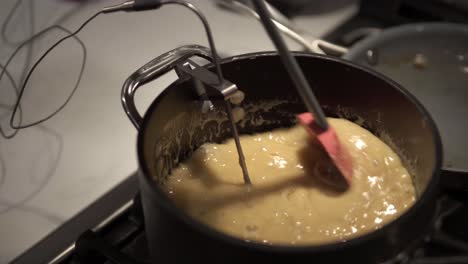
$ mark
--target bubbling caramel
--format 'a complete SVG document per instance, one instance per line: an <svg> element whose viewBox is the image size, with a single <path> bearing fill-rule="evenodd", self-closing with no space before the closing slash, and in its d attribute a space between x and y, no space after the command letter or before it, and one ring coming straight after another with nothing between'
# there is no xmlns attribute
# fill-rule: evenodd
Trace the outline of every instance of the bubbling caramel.
<svg viewBox="0 0 468 264"><path fill-rule="evenodd" d="M248 189L243 183L234 141L230 139L223 144L204 144L185 162L173 171L164 187L177 206L181 208L194 218L220 231L245 240L269 244L287 244L291 245L320 244L347 240L379 228L396 218L415 202L415 190L410 176L393 150L378 138L363 128L347 120L329 118L330 125L334 127L339 138L352 155L354 167L352 185L346 190L336 190L323 183L317 173L317 166L330 161L322 148L313 141L303 128L299 126L252 135L244 135L240 137L253 186Z"/></svg>

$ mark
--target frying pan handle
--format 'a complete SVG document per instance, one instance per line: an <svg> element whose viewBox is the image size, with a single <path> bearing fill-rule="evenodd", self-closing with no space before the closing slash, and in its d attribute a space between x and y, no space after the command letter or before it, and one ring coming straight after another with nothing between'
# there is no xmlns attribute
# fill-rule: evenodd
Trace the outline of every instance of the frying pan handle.
<svg viewBox="0 0 468 264"><path fill-rule="evenodd" d="M306 34L302 31L291 21L278 10L274 7L266 2L265 3L272 16L271 19L275 25L283 34L303 47L307 51L314 53L325 54L331 54L341 56L347 53L347 48L339 46L323 40L317 39L311 39L310 35ZM250 16L258 20L260 19L258 13L248 3L248 1L230 0L218 0L217 4L221 7L234 12Z"/></svg>
<svg viewBox="0 0 468 264"><path fill-rule="evenodd" d="M347 53L348 51L349 50L345 47L340 46L320 39L316 39L311 42L311 44L312 48L315 53L331 55L340 56L340 57Z"/></svg>
<svg viewBox="0 0 468 264"><path fill-rule="evenodd" d="M349 45L353 45L357 41L370 36L380 33L383 29L372 27L362 27L364 28L359 28L348 33L343 36L343 41ZM337 55L341 56L347 53L349 49L319 39L312 42L314 49L321 50L324 54L333 55Z"/></svg>
<svg viewBox="0 0 468 264"><path fill-rule="evenodd" d="M212 54L209 48L197 45L186 45L167 52L159 56L147 63L132 74L124 83L121 94L121 100L125 112L135 127L139 130L141 125L142 119L136 108L134 101L134 95L137 89L144 84L149 82L172 70L178 64L194 56L202 57L208 60L212 61Z"/></svg>

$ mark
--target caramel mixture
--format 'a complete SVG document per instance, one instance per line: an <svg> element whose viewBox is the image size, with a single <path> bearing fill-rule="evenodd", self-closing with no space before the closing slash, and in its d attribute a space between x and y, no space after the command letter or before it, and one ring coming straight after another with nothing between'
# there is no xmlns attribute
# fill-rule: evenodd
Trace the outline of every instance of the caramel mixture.
<svg viewBox="0 0 468 264"><path fill-rule="evenodd" d="M354 172L352 185L346 190L339 191L324 184L317 175L317 165L327 159L322 149L312 141L303 128L298 126L287 129L280 129L260 134L240 136L253 186L249 189L244 185L235 145L232 139L223 144L205 144L196 151L190 159L174 170L165 187L168 193L179 207L198 220L221 231L246 240L270 244L322 244L337 241L344 241L379 228L397 217L415 202L415 192L409 172L403 167L399 158L385 143L365 129L347 120L330 118L329 122L334 128L340 140L349 150L353 158Z"/></svg>

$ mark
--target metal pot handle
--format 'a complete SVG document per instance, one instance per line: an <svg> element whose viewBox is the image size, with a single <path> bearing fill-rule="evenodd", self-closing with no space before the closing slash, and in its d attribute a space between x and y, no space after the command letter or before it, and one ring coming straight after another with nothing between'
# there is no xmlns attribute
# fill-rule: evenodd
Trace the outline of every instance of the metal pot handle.
<svg viewBox="0 0 468 264"><path fill-rule="evenodd" d="M141 125L142 119L136 108L134 101L134 95L136 91L140 86L157 78L175 68L175 66L191 57L196 56L212 61L212 54L211 50L205 47L197 45L186 45L167 52L159 56L147 63L132 74L124 83L121 94L122 105L126 114L135 127L139 130Z"/></svg>

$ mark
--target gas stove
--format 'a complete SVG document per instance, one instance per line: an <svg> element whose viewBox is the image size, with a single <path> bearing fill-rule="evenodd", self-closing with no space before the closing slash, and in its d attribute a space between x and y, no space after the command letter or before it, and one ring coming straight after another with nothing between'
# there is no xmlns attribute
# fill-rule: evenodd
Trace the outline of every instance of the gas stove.
<svg viewBox="0 0 468 264"><path fill-rule="evenodd" d="M136 196L131 205L108 225L97 231L88 230L79 236L73 254L56 263L109 263L137 263L149 263L149 254L147 249L141 208L138 196ZM421 240L409 245L407 249L383 264L404 263L422 264L427 263L467 263L468 257L462 255L468 253L468 231L465 224L468 219L468 206L459 199L442 194L438 201L438 209L437 214L434 218L432 230L429 230L427 234L421 236ZM161 260L161 263L167 263L168 260Z"/></svg>
<svg viewBox="0 0 468 264"><path fill-rule="evenodd" d="M138 193L138 187L136 175L132 175L112 190L16 259L13 263L36 263L38 259L47 259L49 263L151 263L147 246L141 203ZM417 240L407 246L406 250L386 261L385 264L409 263L415 264L450 263L468 263L468 192L461 192L441 191L438 199L436 212L433 219L431 228ZM428 21L446 21L464 23L468 23L468 7L461 2L444 0L421 1L388 0L382 1L362 0L358 13L324 36L326 40L346 46L351 46L359 37L366 34L356 34L356 32L365 32L411 22ZM170 263L170 260L160 259L158 263Z"/></svg>
<svg viewBox="0 0 468 264"><path fill-rule="evenodd" d="M133 176L89 207L79 216L70 222L80 223L83 216L95 213L100 204L109 204L110 200L136 193L133 199L123 203L93 228L79 234L77 239L59 254L51 258L49 263L68 263L72 264L89 263L120 263L124 264L139 263L151 263L147 246L143 217L143 213L139 196L137 192L136 176ZM441 193L437 202L437 209L432 222L432 227L416 241L408 246L405 250L382 264L411 264L468 263L468 229L466 225L468 218L468 195L464 193ZM50 236L36 246L36 252L41 249L46 251L49 246L58 241ZM34 263L34 255L31 250L16 260L17 262L28 263ZM162 260L158 263L171 263L170 259ZM58 233L56 238L61 237ZM118 202L122 203L123 199Z"/></svg>

